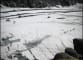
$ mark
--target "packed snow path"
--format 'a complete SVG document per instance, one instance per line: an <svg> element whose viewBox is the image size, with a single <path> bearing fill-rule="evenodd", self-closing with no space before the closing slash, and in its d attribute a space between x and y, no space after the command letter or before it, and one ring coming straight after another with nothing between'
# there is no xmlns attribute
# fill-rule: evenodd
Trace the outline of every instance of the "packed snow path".
<svg viewBox="0 0 83 60"><path fill-rule="evenodd" d="M22 9L22 11L17 9L17 11L13 10L13 9L12 7L11 11L5 12L7 11L2 11L1 14L1 38L5 38L9 36L14 35L13 38L12 38L7 41L10 41L20 39L20 40L21 41L12 43L12 46L9 45L11 44L10 43L5 46L1 46L1 57L5 59L6 60L10 60L7 57L7 55L12 54L17 50L20 50L23 56L25 56L31 60L33 60L35 58L39 60L49 60L53 58L56 53L60 52L64 52L64 50L66 47L70 47L73 48L73 43L72 43L74 38L82 38L82 13L81 11L83 10L76 9L78 10L73 9L75 10L69 9L52 9L52 10L47 9L37 10L39 9L31 10L27 11L26 9L26 11ZM10 46L10 47L10 51L8 51L7 47L9 46ZM16 60L16 58L13 58L13 60ZM29 44L27 47L28 42ZM34 48L33 46L34 44ZM49 37L46 37L47 36ZM38 42L35 42L36 41ZM39 44L36 44L37 43Z"/></svg>

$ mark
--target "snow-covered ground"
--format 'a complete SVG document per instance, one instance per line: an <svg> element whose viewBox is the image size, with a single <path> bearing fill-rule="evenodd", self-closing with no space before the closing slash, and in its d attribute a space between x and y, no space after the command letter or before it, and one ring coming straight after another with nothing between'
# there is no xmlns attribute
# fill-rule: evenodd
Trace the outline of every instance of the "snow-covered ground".
<svg viewBox="0 0 83 60"><path fill-rule="evenodd" d="M56 53L60 52L64 52L64 49L67 47L73 48L73 39L76 38L82 38L82 11L81 11L82 9L75 8L75 9L70 8L66 7L66 9L64 6L64 9L59 8L55 9L56 8L48 9L47 8L41 9L33 9L25 8L27 9L20 8L16 10L21 10L19 11L14 11L13 13L14 8L7 8L5 9L4 7L4 11L2 8L2 12L11 11L13 12L1 13L1 17L2 19L0 20L1 22L1 38L5 38L12 35L11 34L15 35L13 37L13 38L8 39L10 40L10 41L18 39L20 39L20 42L16 42L11 45L13 46L10 46L10 51L8 51L7 47L10 45L8 44L5 46L1 46L1 57L5 59L6 60L10 60L7 57L7 55L11 54L15 52L15 50L24 50L24 51L21 52L22 54L31 60L34 59L34 55L38 60L48 60L53 58ZM38 45L34 44L31 44L33 45L37 45L32 48L28 45L27 47L23 44L26 42L27 43L32 42L34 43L34 41L40 41L38 40L43 40ZM29 47L32 49L29 49L25 50L26 48L27 48ZM20 9L24 10L25 11L21 11L22 10ZM12 60L16 60L15 58ZM32 51L32 53L29 52ZM19 15L20 17L17 16ZM33 56L32 54L33 52ZM23 14L24 13L26 14ZM47 36L49 37L46 37Z"/></svg>

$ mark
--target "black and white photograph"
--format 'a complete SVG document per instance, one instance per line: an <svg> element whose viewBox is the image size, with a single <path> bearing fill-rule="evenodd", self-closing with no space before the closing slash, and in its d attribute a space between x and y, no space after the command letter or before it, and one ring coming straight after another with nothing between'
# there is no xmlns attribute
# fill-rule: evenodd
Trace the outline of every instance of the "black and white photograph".
<svg viewBox="0 0 83 60"><path fill-rule="evenodd" d="M82 30L83 24L82 20L83 16L82 14L83 10L83 0L0 0L0 35L0 60L83 60L83 38L82 34L83 34Z"/></svg>

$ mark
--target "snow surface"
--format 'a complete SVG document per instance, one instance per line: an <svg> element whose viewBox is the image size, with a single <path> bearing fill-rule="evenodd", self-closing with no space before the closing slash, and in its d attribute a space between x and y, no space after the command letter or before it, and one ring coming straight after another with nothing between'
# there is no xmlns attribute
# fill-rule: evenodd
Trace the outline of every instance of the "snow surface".
<svg viewBox="0 0 83 60"><path fill-rule="evenodd" d="M34 59L33 54L37 59L42 60L48 60L53 58L56 53L60 52L64 52L64 49L67 47L73 48L73 39L76 38L82 38L82 11L80 11L80 9L73 8L73 9L66 7L64 7L64 9L59 8L57 9L53 8L49 10L50 9L39 9L39 10L35 8L36 9L29 10L31 9L27 8L26 7L27 11L17 11L13 12L1 13L1 17L4 17L6 18L4 18L1 21L1 38L6 37L11 35L9 34L13 34L15 36L9 40L11 40L11 41L19 38L22 41L13 43L11 47L10 46L10 51L8 51L7 46L9 46L9 44L5 46L1 46L1 57L5 59L6 60L10 60L7 58L7 54L8 55L15 52L15 50L25 50L26 48L26 46L22 44L26 42L27 43L37 41L42 39L42 42L36 46L30 49L32 51L33 55L31 54L29 50L27 50L20 53L24 54L22 55L25 56L31 60ZM21 14L23 13L30 13L28 14L20 15L23 16L30 15L29 17L15 18L19 16L17 15L15 14ZM2 12L5 11L3 12L7 11L16 9L19 10L21 9L15 8L5 8L7 9L2 10ZM51 37L46 38L42 38L46 36L48 35ZM17 16L10 16L8 15L15 15ZM22 10L26 10L23 8L21 8ZM8 19L9 19L9 21L5 21ZM18 60L14 58L13 60ZM10 17L6 17L4 16L8 16ZM33 15L35 16L32 16Z"/></svg>

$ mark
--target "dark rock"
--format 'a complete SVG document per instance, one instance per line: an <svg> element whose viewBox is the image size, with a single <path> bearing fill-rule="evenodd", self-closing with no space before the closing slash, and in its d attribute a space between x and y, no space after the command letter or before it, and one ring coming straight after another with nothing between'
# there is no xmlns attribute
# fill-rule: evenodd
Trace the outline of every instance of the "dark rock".
<svg viewBox="0 0 83 60"><path fill-rule="evenodd" d="M10 19L8 18L5 20L8 22L10 22Z"/></svg>
<svg viewBox="0 0 83 60"><path fill-rule="evenodd" d="M11 59L12 59L12 55L9 55L8 58Z"/></svg>
<svg viewBox="0 0 83 60"><path fill-rule="evenodd" d="M65 53L69 54L71 56L78 58L79 56L79 55L74 49L70 48L66 48L65 51Z"/></svg>
<svg viewBox="0 0 83 60"><path fill-rule="evenodd" d="M48 18L51 18L49 15Z"/></svg>
<svg viewBox="0 0 83 60"><path fill-rule="evenodd" d="M66 59L71 60L76 60L76 58L75 58L71 56L66 53L59 53L57 54L56 54L53 60L68 60ZM78 60L79 59L77 59L77 60Z"/></svg>
<svg viewBox="0 0 83 60"><path fill-rule="evenodd" d="M80 39L76 38L74 39L73 40L74 48L77 52L78 53L82 55L83 57L83 39Z"/></svg>

